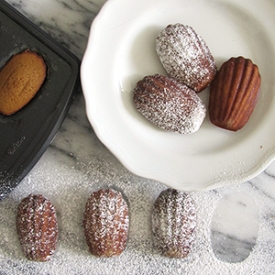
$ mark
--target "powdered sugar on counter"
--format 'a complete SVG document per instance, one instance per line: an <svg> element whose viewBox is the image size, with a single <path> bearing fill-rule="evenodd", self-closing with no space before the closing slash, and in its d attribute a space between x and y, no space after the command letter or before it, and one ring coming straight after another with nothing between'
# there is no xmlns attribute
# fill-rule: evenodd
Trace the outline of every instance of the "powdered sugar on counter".
<svg viewBox="0 0 275 275"><path fill-rule="evenodd" d="M184 274L199 274L203 269L203 274L272 274L274 265L275 234L271 216L275 209L274 199L267 195L267 191L274 186L274 178L265 173L257 177L254 181L238 185L207 192L190 193L196 207L197 223L194 242L189 254L185 259L173 259L161 256L158 250L154 248L152 241L151 222L152 207L157 197L166 187L159 183L138 177L128 172L92 134L92 140L83 139L85 147L93 157L89 158L80 157L82 153L74 150L72 154L68 154L63 150L57 159L59 143L55 141L32 171L14 191L0 203L0 255L1 273L6 274L97 274ZM237 263L230 263L218 260L213 251L210 236L210 231L213 212L224 195L233 193L237 190L245 192L250 195L259 203L260 213L260 230L254 249L244 261ZM92 192L105 187L111 187L122 192L128 202L130 214L130 226L129 237L125 251L119 257L109 258L99 258L91 255L86 244L82 222L86 201ZM51 199L52 203L56 206L59 225L59 238L56 252L50 262L40 263L28 261L22 254L16 232L15 225L17 206L21 199L31 192L42 192ZM66 141L66 131L62 131L56 139ZM77 135L68 143L72 149L76 146ZM63 126L65 130L69 122L69 118ZM234 254L234 246L230 252Z"/></svg>
<svg viewBox="0 0 275 275"><path fill-rule="evenodd" d="M196 217L196 228L194 232L194 241L187 257L183 259L173 259L160 255L159 251L154 247L152 237L152 211L154 203L161 192L168 187L155 181L135 176L122 166L109 150L98 140L86 118L84 100L80 92L75 98L69 113L53 142L32 170L17 187L4 199L0 202L0 275L58 275L62 274L73 275L180 275L219 275L236 274L270 275L275 273L275 229L274 225L275 201L275 164L271 164L266 170L249 182L225 187L206 192L195 192L189 194L194 202ZM129 207L129 235L125 251L118 257L106 258L93 256L89 251L85 238L83 224L83 216L86 202L93 191L108 187L122 192ZM40 6L33 0L20 1L8 0L9 3L13 3L16 7L78 56L82 56L87 40L90 24L103 0L98 0L90 2L82 0L76 1L68 0L64 6L61 1L43 1L46 12L41 12ZM56 252L49 262L40 263L27 260L21 249L16 230L16 219L18 203L31 193L42 194L51 200L56 209L59 235ZM240 196L236 199L231 199L228 209L235 209L234 216L243 215L245 209L249 210L251 223L256 216L259 227L257 236L251 235L249 226L242 227L242 234L235 229L233 239L221 225L218 233L216 228L211 227L213 219L219 218L216 211L224 197L234 198L235 192L243 192L252 198L257 207L251 207ZM235 243L230 247L222 248L218 239L212 238L214 229L218 236L222 238L226 244ZM250 252L243 254L243 248L247 247L247 242L255 243ZM16 149L25 140L21 139L12 149ZM204 1L191 1L194 6ZM235 171L225 171L223 177ZM222 261L216 254L223 253ZM234 253L234 263L230 262ZM220 217L219 222L226 220ZM199 169L193 173L200 173Z"/></svg>

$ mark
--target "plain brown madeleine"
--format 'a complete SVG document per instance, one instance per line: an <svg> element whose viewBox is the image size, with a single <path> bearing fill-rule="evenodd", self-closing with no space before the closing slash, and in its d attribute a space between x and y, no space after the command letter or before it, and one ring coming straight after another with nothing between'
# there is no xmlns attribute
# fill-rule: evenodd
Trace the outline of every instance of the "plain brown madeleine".
<svg viewBox="0 0 275 275"><path fill-rule="evenodd" d="M248 121L252 113L257 102L261 83L261 78L258 67L249 59L239 56L241 57L233 57L224 63L222 65L218 73L210 87L209 106L209 117L211 122L215 125L222 128L233 131L236 131L242 128Z"/></svg>
<svg viewBox="0 0 275 275"><path fill-rule="evenodd" d="M46 65L43 58L35 52L28 51L24 51L24 52L14 55L11 58L7 63L0 71L0 113L7 115L11 115L18 111L30 102L33 97L34 97L41 87L46 77Z"/></svg>

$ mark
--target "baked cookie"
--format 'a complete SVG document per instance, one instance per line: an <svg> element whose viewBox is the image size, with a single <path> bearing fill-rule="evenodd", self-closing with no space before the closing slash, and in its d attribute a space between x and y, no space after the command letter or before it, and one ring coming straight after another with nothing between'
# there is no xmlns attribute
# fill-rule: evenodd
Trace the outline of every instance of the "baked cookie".
<svg viewBox="0 0 275 275"><path fill-rule="evenodd" d="M119 256L125 249L128 237L129 223L129 212L127 204L121 193L110 188L106 189L101 189L91 194L91 195L87 201L85 209L83 222L85 235L87 244L91 253L96 256L104 256L106 257Z"/></svg>
<svg viewBox="0 0 275 275"><path fill-rule="evenodd" d="M154 246L165 256L176 258L184 258L189 254L191 246L195 238L194 233L196 226L196 210L192 198L186 193L171 189L167 189L162 192L156 200L153 207L152 218L152 227Z"/></svg>
<svg viewBox="0 0 275 275"><path fill-rule="evenodd" d="M192 27L179 24L169 25L160 32L156 40L156 50L160 60L164 68L169 75L170 76L175 78L197 92L199 92L206 88L212 81L217 71L216 65L213 57L205 41L196 33Z"/></svg>
<svg viewBox="0 0 275 275"><path fill-rule="evenodd" d="M0 113L7 115L11 115L18 111L31 101L31 100L36 94L39 90L43 83L46 77L46 64L41 56L34 52L29 51L25 51L11 57L7 64L0 70Z"/></svg>
<svg viewBox="0 0 275 275"><path fill-rule="evenodd" d="M236 58L232 57L222 65L218 73L210 87L209 106L209 117L211 122L215 125L222 128L233 131L236 131L242 128L248 121L252 113L257 102L261 83L261 78L258 67L249 59L248 59L241 56Z"/></svg>
<svg viewBox="0 0 275 275"><path fill-rule="evenodd" d="M21 247L24 254L29 260L38 261L44 262L50 260L56 249L58 234L58 228L56 211L50 200L49 200L42 195L31 194L22 200L19 205L18 208L16 223L17 230Z"/></svg>
<svg viewBox="0 0 275 275"><path fill-rule="evenodd" d="M133 99L136 109L148 120L156 126L165 130L182 134L191 134L196 132L200 127L206 115L206 108L203 102L197 94L192 89L170 77L157 74L145 77L137 83L136 87L133 92Z"/></svg>

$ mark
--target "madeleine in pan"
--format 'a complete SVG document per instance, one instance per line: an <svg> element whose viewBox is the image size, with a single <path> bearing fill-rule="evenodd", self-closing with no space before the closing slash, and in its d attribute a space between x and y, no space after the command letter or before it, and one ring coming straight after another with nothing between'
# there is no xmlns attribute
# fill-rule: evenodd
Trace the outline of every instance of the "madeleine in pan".
<svg viewBox="0 0 275 275"><path fill-rule="evenodd" d="M29 103L39 90L43 83L46 77L46 72L47 68L43 58L35 52L29 51L26 51L13 55L7 63L0 71L0 113L7 115L11 115L18 111L22 108Z"/></svg>

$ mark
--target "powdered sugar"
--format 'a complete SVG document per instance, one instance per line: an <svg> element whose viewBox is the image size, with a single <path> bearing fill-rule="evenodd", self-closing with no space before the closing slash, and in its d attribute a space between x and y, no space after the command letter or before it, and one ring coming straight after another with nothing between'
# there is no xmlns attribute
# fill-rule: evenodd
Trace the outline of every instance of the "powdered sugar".
<svg viewBox="0 0 275 275"><path fill-rule="evenodd" d="M87 202L84 217L84 227L87 243L90 249L91 253L97 256L118 256L125 248L128 237L129 220L128 207L121 194L120 193L109 188L110 189L102 189L92 194Z"/></svg>
<svg viewBox="0 0 275 275"><path fill-rule="evenodd" d="M156 40L156 50L162 64L165 69L170 76L174 77L188 86L197 92L201 91L207 86L208 86L213 79L216 73L216 67L214 59L204 40L194 31L192 27L179 24L170 25L161 31Z"/></svg>
<svg viewBox="0 0 275 275"><path fill-rule="evenodd" d="M160 75L155 75L151 76L148 76L139 82L134 90L134 103L138 111L145 117L155 125L165 130L182 134L191 134L197 131L200 127L205 117L206 109L204 104L197 94L186 86L168 77Z"/></svg>
<svg viewBox="0 0 275 275"><path fill-rule="evenodd" d="M165 255L172 257L186 257L190 251L190 247L195 238L193 232L196 226L196 215L194 203L190 196L186 193L170 189L163 191L157 199L154 205L152 216L152 226L154 237L154 245Z"/></svg>
<svg viewBox="0 0 275 275"><path fill-rule="evenodd" d="M161 256L152 244L151 217L153 204L159 195L166 187L159 183L154 181L138 177L127 171L97 139L91 131L90 136L91 142L82 138L83 145L85 143L85 152L72 151L76 162L70 155L66 155L53 147L48 150L32 171L15 190L0 203L0 230L1 234L0 243L0 266L3 274L30 275L44 274L57 275L61 274L76 275L111 275L134 275L147 274L162 275L166 274L177 275L181 274L198 275L203 271L205 275L236 274L244 275L251 274L260 275L273 273L275 267L274 262L275 233L273 224L274 220L274 200L270 195L274 193L274 177L264 173L251 183L245 183L207 192L197 192L188 194L195 203L196 219L196 226L193 245L187 257L183 259L173 259ZM215 208L224 194L237 192L236 190L250 194L261 206L260 234L255 247L249 258L240 263L232 264L220 261L213 253L210 239L211 217ZM95 257L89 253L85 240L82 222L85 203L92 192L107 187L122 190L128 202L130 214L130 220L129 237L125 251L118 257L107 258L101 257ZM51 195L51 200L57 208L57 213L61 221L60 236L56 253L49 262L42 263L30 262L22 254L16 234L15 225L16 208L21 198L26 194L30 193L34 189L43 190L43 192ZM65 142L66 133L62 130L59 134L58 140ZM71 144L79 141L79 136L75 135L75 140L71 139ZM88 153L93 155L89 160L85 157ZM57 159L56 153L60 153Z"/></svg>
<svg viewBox="0 0 275 275"><path fill-rule="evenodd" d="M38 261L48 261L54 253L56 248L57 238L58 232L57 219L55 209L49 200L45 198L41 195L35 195L31 194L22 200L18 207L17 222L17 230L19 237L20 244L23 252L28 259Z"/></svg>

